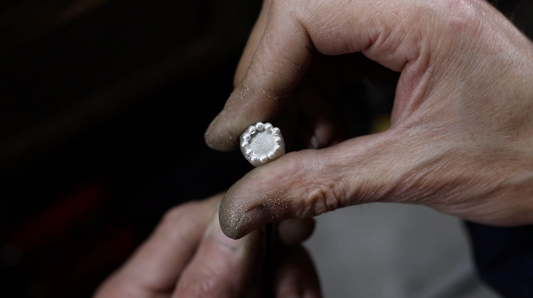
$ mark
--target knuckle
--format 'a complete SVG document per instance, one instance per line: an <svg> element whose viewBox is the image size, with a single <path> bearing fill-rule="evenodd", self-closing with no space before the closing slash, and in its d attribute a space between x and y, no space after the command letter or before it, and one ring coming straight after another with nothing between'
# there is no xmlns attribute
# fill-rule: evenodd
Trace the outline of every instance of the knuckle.
<svg viewBox="0 0 533 298"><path fill-rule="evenodd" d="M332 180L324 183L319 183L310 185L306 190L306 194L304 196L307 208L310 209L308 212L315 215L319 215L327 212L335 210L341 207L341 200L340 200L336 190L337 188L336 184Z"/></svg>
<svg viewBox="0 0 533 298"><path fill-rule="evenodd" d="M295 154L291 161L291 168L294 169L293 177L295 184L300 184L302 185L296 195L300 200L300 205L297 209L297 217L307 217L314 216L340 208L346 204L343 179L333 168L328 157L316 151L312 150ZM300 181L304 181L303 185Z"/></svg>

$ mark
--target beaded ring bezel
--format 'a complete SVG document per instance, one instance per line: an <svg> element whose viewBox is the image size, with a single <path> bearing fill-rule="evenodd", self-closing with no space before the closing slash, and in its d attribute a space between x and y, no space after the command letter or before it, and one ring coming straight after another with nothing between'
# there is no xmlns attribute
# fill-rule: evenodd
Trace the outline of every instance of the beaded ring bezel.
<svg viewBox="0 0 533 298"><path fill-rule="evenodd" d="M240 141L240 145L241 151L245 157L252 165L257 166L263 165L280 157L285 153L285 148L283 136L281 134L280 129L267 122L267 123L259 122L250 126L241 134ZM261 133L270 133L273 139L273 145L271 150L268 150L268 154L257 154L254 150L252 140Z"/></svg>

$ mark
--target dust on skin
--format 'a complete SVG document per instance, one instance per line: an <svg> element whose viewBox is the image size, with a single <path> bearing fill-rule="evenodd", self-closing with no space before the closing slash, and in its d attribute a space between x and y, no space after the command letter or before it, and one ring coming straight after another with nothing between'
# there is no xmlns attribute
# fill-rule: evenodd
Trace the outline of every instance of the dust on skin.
<svg viewBox="0 0 533 298"><path fill-rule="evenodd" d="M242 236L240 231L249 231L251 223L255 223L262 219L268 222L280 221L285 219L285 215L289 209L290 202L286 197L284 192L275 188L261 195L257 203L250 205L250 196L237 195L225 196L222 205L220 212L221 224L224 232L230 237L234 238Z"/></svg>

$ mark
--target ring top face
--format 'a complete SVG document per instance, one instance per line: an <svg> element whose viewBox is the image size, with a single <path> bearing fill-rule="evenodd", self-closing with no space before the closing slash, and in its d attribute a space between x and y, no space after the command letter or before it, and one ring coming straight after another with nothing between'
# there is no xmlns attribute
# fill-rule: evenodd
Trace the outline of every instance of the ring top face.
<svg viewBox="0 0 533 298"><path fill-rule="evenodd" d="M285 147L283 138L279 129L273 126L269 123L263 123L259 122L254 125L252 125L241 135L240 142L241 151L245 157L252 165L257 166L267 163L281 156L285 153Z"/></svg>

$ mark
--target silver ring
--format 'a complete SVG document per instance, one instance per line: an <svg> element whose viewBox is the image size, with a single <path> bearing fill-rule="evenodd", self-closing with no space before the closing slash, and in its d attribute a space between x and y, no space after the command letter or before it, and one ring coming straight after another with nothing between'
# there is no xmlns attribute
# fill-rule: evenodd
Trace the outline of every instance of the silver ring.
<svg viewBox="0 0 533 298"><path fill-rule="evenodd" d="M284 140L278 127L273 127L270 123L259 122L254 125L252 125L241 134L240 141L240 145L241 151L247 160L256 167L267 163L280 157L285 154L285 147Z"/></svg>

